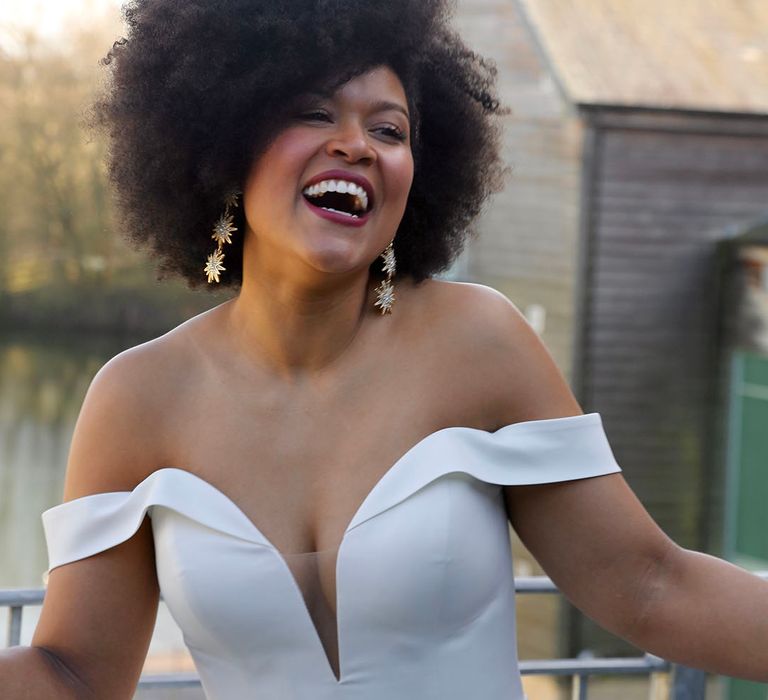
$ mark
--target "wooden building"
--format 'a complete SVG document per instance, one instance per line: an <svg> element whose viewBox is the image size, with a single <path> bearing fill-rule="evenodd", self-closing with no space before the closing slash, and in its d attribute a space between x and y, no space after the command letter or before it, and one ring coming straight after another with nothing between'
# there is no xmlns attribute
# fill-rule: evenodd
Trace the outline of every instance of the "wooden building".
<svg viewBox="0 0 768 700"><path fill-rule="evenodd" d="M725 476L719 434L717 363L718 296L716 246L768 212L768 3L758 0L723 3L712 0L621 0L465 0L458 5L457 25L473 47L497 61L503 101L513 109L505 124L505 155L514 173L481 222L482 234L454 269L458 277L495 286L526 312L570 381L584 410L601 412L612 447L629 483L665 531L683 546L721 552ZM584 624L571 623L570 652L598 639Z"/></svg>

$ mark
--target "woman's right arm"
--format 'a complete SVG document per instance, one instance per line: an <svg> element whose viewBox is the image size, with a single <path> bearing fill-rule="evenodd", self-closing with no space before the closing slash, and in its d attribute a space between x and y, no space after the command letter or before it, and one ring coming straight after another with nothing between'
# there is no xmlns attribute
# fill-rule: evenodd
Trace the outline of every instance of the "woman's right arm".
<svg viewBox="0 0 768 700"><path fill-rule="evenodd" d="M0 651L0 685L3 700L114 700L133 697L152 633L157 610L158 590L154 569L151 530L146 520L137 533L128 541L100 554L56 568L51 572L41 616L30 647L16 647Z"/></svg>
<svg viewBox="0 0 768 700"><path fill-rule="evenodd" d="M30 647L16 647L0 651L0 686L3 700L129 700L133 697L154 627L159 597L150 520L146 519L130 539L95 555L56 567L50 572L43 608ZM130 490L159 464L158 425L160 399L165 391L150 343L119 354L103 367L90 385L74 431L67 467L64 501L98 493Z"/></svg>

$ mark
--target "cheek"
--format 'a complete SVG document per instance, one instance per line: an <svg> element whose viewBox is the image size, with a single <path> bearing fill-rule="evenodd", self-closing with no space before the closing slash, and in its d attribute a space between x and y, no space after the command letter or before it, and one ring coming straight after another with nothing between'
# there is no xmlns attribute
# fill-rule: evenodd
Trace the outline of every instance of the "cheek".
<svg viewBox="0 0 768 700"><path fill-rule="evenodd" d="M410 153L406 153L388 163L387 171L389 183L389 190L396 198L405 202L407 199L413 181L414 171L414 166L413 159Z"/></svg>
<svg viewBox="0 0 768 700"><path fill-rule="evenodd" d="M409 155L402 163L395 176L398 198L402 199L404 208L413 183L413 158Z"/></svg>
<svg viewBox="0 0 768 700"><path fill-rule="evenodd" d="M307 128L288 128L279 134L268 150L272 162L280 162L284 168L289 169L303 167L307 159L317 148L317 143L309 136Z"/></svg>
<svg viewBox="0 0 768 700"><path fill-rule="evenodd" d="M297 129L286 129L275 138L254 164L246 182L246 188L251 196L261 201L272 201L275 197L294 196L302 170L315 146L301 135Z"/></svg>

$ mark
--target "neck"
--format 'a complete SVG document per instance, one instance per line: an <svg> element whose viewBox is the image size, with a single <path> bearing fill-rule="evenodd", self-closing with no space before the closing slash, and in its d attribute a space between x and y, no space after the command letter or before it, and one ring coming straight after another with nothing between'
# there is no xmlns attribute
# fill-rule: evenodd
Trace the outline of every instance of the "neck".
<svg viewBox="0 0 768 700"><path fill-rule="evenodd" d="M244 278L240 294L233 300L229 312L227 333L243 354L258 364L266 367L282 379L293 381L312 376L329 369L350 351L365 322L375 311L371 303L371 286L366 270L365 274L312 284L297 284L283 278L266 278L262 276L248 276Z"/></svg>

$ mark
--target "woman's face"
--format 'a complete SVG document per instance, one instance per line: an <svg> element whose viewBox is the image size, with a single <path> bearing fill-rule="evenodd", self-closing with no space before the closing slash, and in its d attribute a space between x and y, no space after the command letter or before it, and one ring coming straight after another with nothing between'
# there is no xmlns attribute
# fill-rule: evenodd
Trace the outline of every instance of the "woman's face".
<svg viewBox="0 0 768 700"><path fill-rule="evenodd" d="M243 197L249 240L255 236L257 267L267 263L272 267L295 266L297 257L316 271L342 273L366 269L392 239L402 218L413 178L413 160L410 141L410 126L405 92L397 74L382 65L344 84L332 95L308 95L302 98L290 120L254 164L243 188Z"/></svg>

